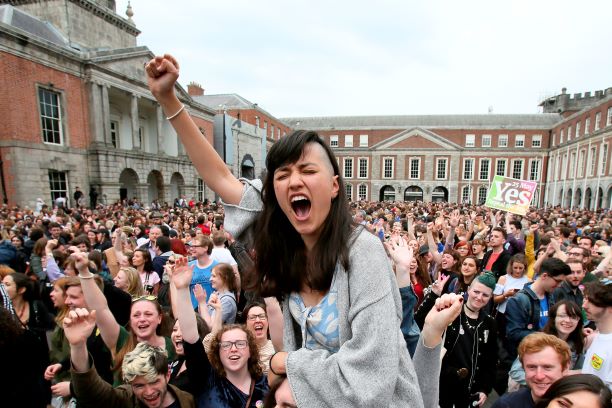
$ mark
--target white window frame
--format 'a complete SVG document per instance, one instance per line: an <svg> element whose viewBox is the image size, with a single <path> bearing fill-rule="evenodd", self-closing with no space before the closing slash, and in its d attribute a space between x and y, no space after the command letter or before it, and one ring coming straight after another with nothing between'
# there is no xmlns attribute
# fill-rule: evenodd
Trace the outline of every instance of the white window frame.
<svg viewBox="0 0 612 408"><path fill-rule="evenodd" d="M564 128L560 129L560 138L559 143L560 145L564 143L565 140L563 139L565 138L564 133L564 129L562 129Z"/></svg>
<svg viewBox="0 0 612 408"><path fill-rule="evenodd" d="M394 172L395 168L394 164L395 162L395 158L393 157L383 157L382 164L382 178L385 179L393 179L394 177ZM386 167L387 162L390 162L390 176L387 176Z"/></svg>
<svg viewBox="0 0 612 408"><path fill-rule="evenodd" d="M461 202L464 203L471 203L472 199L472 189L470 185L466 185L462 187L461 194ZM466 193L467 190L467 195Z"/></svg>
<svg viewBox="0 0 612 408"><path fill-rule="evenodd" d="M596 169L596 165L597 161L596 162L597 152L597 148L596 146L592 146L589 153L589 176L591 177L595 176Z"/></svg>
<svg viewBox="0 0 612 408"><path fill-rule="evenodd" d="M492 141L492 135L490 134L483 134L482 137L482 147L491 147Z"/></svg>
<svg viewBox="0 0 612 408"><path fill-rule="evenodd" d="M502 159L496 159L495 170L495 175L500 175L504 177L508 174L508 159L504 159L506 158ZM503 174L499 174L498 169L499 171L499 163L500 163L503 162L504 164L504 170Z"/></svg>
<svg viewBox="0 0 612 408"><path fill-rule="evenodd" d="M599 130L601 126L601 112L596 112L595 118L594 131L598 131Z"/></svg>
<svg viewBox="0 0 612 408"><path fill-rule="evenodd" d="M541 163L542 165L541 159L537 158L535 159L530 159L529 164L529 169L528 180L531 181L539 181L541 176ZM536 164L535 175L533 171L533 169L534 162Z"/></svg>
<svg viewBox="0 0 612 408"><path fill-rule="evenodd" d="M607 115L606 126L611 126L612 124L612 107L609 107L607 111Z"/></svg>
<svg viewBox="0 0 612 408"><path fill-rule="evenodd" d="M110 120L110 124L109 128L110 132L110 138L111 144L114 148L118 148L119 146L120 135L119 132L119 121L117 120ZM114 138L114 143L113 141Z"/></svg>
<svg viewBox="0 0 612 408"><path fill-rule="evenodd" d="M552 147L555 147L556 145L556 133L553 133L552 136Z"/></svg>
<svg viewBox="0 0 612 408"><path fill-rule="evenodd" d="M581 123L582 122L578 122L580 121L576 122L575 133L575 137L576 139L580 137Z"/></svg>
<svg viewBox="0 0 612 408"><path fill-rule="evenodd" d="M330 147L337 147L339 146L338 135L330 135Z"/></svg>
<svg viewBox="0 0 612 408"><path fill-rule="evenodd" d="M523 179L524 169L524 159L513 159L511 163L511 178L520 179L522 180ZM515 177L515 165L516 163L520 163L521 165L521 169L520 173L521 173L519 177Z"/></svg>
<svg viewBox="0 0 612 408"><path fill-rule="evenodd" d="M485 185L483 185L478 188L477 197L477 204L480 205L485 203L487 195L488 191L488 187ZM483 192L484 190L484 194Z"/></svg>
<svg viewBox="0 0 612 408"><path fill-rule="evenodd" d="M609 155L608 148L608 143L603 143L602 146L600 153L600 161L599 159L600 165L600 170L599 174L603 176L607 174L606 169L608 158L608 153Z"/></svg>
<svg viewBox="0 0 612 408"><path fill-rule="evenodd" d="M498 140L498 147L508 147L508 142L509 138L508 134L500 134Z"/></svg>
<svg viewBox="0 0 612 408"><path fill-rule="evenodd" d="M347 198L349 201L353 201L353 185L350 183L345 183L345 191Z"/></svg>
<svg viewBox="0 0 612 408"><path fill-rule="evenodd" d="M41 135L43 143L45 144L61 146L65 144L64 136L62 102L62 93L54 90L39 86L37 90L37 96L39 112L39 117L41 129ZM53 100L49 101L45 97L47 94L58 103L55 105ZM57 116L53 115L53 110L57 110ZM53 141L58 135L59 141ZM47 128L47 124L51 124L51 128ZM46 138L49 133L51 138Z"/></svg>
<svg viewBox="0 0 612 408"><path fill-rule="evenodd" d="M345 179L351 179L353 178L354 170L354 161L352 157L346 157L344 158L343 159L343 174ZM350 168L347 168L347 165L350 161Z"/></svg>
<svg viewBox="0 0 612 408"><path fill-rule="evenodd" d="M198 200L198 202L202 202L204 201L205 193L205 185L202 178L197 178L196 192L196 196Z"/></svg>
<svg viewBox="0 0 612 408"><path fill-rule="evenodd" d="M569 169L569 178L575 178L576 174L576 151L572 151L570 154Z"/></svg>
<svg viewBox="0 0 612 408"><path fill-rule="evenodd" d="M568 129L567 132L567 141L570 142L568 141L572 140L572 127L570 124L567 129Z"/></svg>
<svg viewBox="0 0 612 408"><path fill-rule="evenodd" d="M475 134L466 134L465 137L465 147L475 147Z"/></svg>
<svg viewBox="0 0 612 408"><path fill-rule="evenodd" d="M48 172L48 178L49 188L51 199L52 206L55 202L58 197L65 197L68 201L69 197L68 194L69 188L68 177L68 173L64 171L59 171L50 169ZM64 187L60 188L57 187Z"/></svg>
<svg viewBox="0 0 612 408"><path fill-rule="evenodd" d="M560 180L566 180L568 177L568 163L567 158L568 156L566 152L563 156L563 158L561 164L561 176Z"/></svg>
<svg viewBox="0 0 612 408"><path fill-rule="evenodd" d="M489 158L480 158L479 161L479 180L487 180L487 182L490 178L491 163L491 159ZM482 169L483 163L487 163L486 176L487 177L483 177L483 171Z"/></svg>
<svg viewBox="0 0 612 408"><path fill-rule="evenodd" d="M360 157L358 158L357 167L357 178L360 179L367 179L369 174L369 159L366 157ZM365 160L365 176L362 176L361 171L361 163L364 162Z"/></svg>
<svg viewBox="0 0 612 408"><path fill-rule="evenodd" d="M367 134L361 134L359 137L359 147L368 147L369 145L369 138Z"/></svg>
<svg viewBox="0 0 612 408"><path fill-rule="evenodd" d="M515 137L515 147L520 148L526 147L525 146L525 135L523 134L517 134Z"/></svg>
<svg viewBox="0 0 612 408"><path fill-rule="evenodd" d="M473 180L474 178L474 173L475 159L473 158L464 158L463 163L462 179L465 180ZM469 162L471 163L470 170L468 177L466 177L466 171L467 163Z"/></svg>
<svg viewBox="0 0 612 408"><path fill-rule="evenodd" d="M538 148L542 147L542 134L532 135L532 142L531 144L533 148Z"/></svg>
<svg viewBox="0 0 612 408"><path fill-rule="evenodd" d="M367 184L359 184L358 187L357 196L358 200L364 200L364 201L368 199L368 188ZM365 191L362 195L362 186Z"/></svg>
<svg viewBox="0 0 612 408"><path fill-rule="evenodd" d="M351 134L347 135L345 135L344 140L344 147L353 147L353 135Z"/></svg>
<svg viewBox="0 0 612 408"><path fill-rule="evenodd" d="M577 173L577 177L581 178L584 177L585 169L585 165L586 149L580 149L579 151L578 158Z"/></svg>
<svg viewBox="0 0 612 408"><path fill-rule="evenodd" d="M444 157L445 158L436 158L436 166L435 170L436 180L445 180L447 179L448 171L448 158ZM440 163L444 163L444 176L440 179L439 174Z"/></svg>
<svg viewBox="0 0 612 408"><path fill-rule="evenodd" d="M410 180L418 180L420 179L421 171L421 158L417 157L410 157L409 162L409 169L408 175ZM413 170L412 166L414 161L418 162L417 167L417 177L413 177Z"/></svg>
<svg viewBox="0 0 612 408"><path fill-rule="evenodd" d="M561 156L559 155L557 155L555 161L555 167L554 171L555 177L554 175L555 180L552 181L557 181L561 180L561 173L560 175L561 168L561 164L560 166L561 160Z"/></svg>
<svg viewBox="0 0 612 408"><path fill-rule="evenodd" d="M589 117L588 116L585 120L585 122L584 135L588 135L590 132L591 118Z"/></svg>

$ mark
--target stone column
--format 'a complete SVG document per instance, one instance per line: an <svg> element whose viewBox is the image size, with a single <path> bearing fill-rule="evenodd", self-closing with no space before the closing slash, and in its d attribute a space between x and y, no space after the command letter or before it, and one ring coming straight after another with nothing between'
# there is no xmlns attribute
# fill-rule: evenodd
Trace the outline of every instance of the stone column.
<svg viewBox="0 0 612 408"><path fill-rule="evenodd" d="M165 154L166 150L164 144L164 121L165 119L163 111L160 105L156 105L156 123L157 139L156 137L157 143L157 150L158 154Z"/></svg>
<svg viewBox="0 0 612 408"><path fill-rule="evenodd" d="M141 149L144 148L140 145L139 134L140 123L138 109L138 96L132 93L131 100L131 104L130 115L131 119L132 139L133 149Z"/></svg>
<svg viewBox="0 0 612 408"><path fill-rule="evenodd" d="M90 109L89 114L91 123L90 123L92 139L91 141L95 143L104 143L104 133L103 110L102 95L101 86L95 82L91 82L89 85L89 93Z"/></svg>
<svg viewBox="0 0 612 408"><path fill-rule="evenodd" d="M109 93L108 95L110 86L106 85L101 85L102 101L102 120L103 126L102 126L104 137L104 142L107 144L111 144L110 125L110 116Z"/></svg>

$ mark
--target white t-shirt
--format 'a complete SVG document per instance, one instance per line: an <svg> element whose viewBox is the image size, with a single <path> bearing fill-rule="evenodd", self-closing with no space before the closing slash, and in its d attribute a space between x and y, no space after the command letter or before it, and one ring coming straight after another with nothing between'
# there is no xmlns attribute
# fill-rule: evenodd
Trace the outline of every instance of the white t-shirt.
<svg viewBox="0 0 612 408"><path fill-rule="evenodd" d="M612 391L612 333L604 334L599 333L595 338L586 353L584 362L582 372L588 374L592 374L600 378Z"/></svg>
<svg viewBox="0 0 612 408"><path fill-rule="evenodd" d="M210 256L213 260L215 260L219 263L226 263L232 265L237 265L237 263L231 254L231 253L227 248L215 247L214 247Z"/></svg>

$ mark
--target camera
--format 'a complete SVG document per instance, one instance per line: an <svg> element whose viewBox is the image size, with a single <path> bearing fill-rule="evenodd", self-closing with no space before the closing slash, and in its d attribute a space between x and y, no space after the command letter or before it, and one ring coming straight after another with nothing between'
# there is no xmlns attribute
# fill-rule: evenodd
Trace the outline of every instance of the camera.
<svg viewBox="0 0 612 408"><path fill-rule="evenodd" d="M144 285L144 290L148 295L149 293L149 295L153 293L153 291L154 287L151 285Z"/></svg>

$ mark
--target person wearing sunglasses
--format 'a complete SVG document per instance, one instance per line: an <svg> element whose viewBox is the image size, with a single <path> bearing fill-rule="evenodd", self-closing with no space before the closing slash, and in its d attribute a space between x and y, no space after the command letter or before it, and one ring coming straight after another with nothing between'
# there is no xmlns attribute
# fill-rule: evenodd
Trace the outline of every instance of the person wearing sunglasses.
<svg viewBox="0 0 612 408"><path fill-rule="evenodd" d="M189 288L194 268L187 264L187 260L183 258L176 261L171 278L176 290L175 304L177 317L182 331L182 343L187 364L187 372L198 406L221 408L240 407L255 408L260 406L268 390L267 378L263 374L259 361L258 347L252 334L242 325L233 324L222 326L216 333L211 343L210 351L207 355L197 329L196 318L190 300Z"/></svg>
<svg viewBox="0 0 612 408"><path fill-rule="evenodd" d="M145 342L153 346L164 348L167 352L169 361L173 361L176 357L175 349L170 338L161 336L160 332L164 316L161 307L157 301L157 297L153 295L146 295L132 298L129 323L127 329L118 324L109 308L107 300L103 293L93 280L94 276L87 267L88 263L86 255L80 254L73 255L76 259L75 264L81 283L82 290L90 310L97 310L96 323L105 344L113 353L114 357L115 379L115 385L119 385L122 377L121 369L123 360L126 354L134 349L137 343Z"/></svg>

